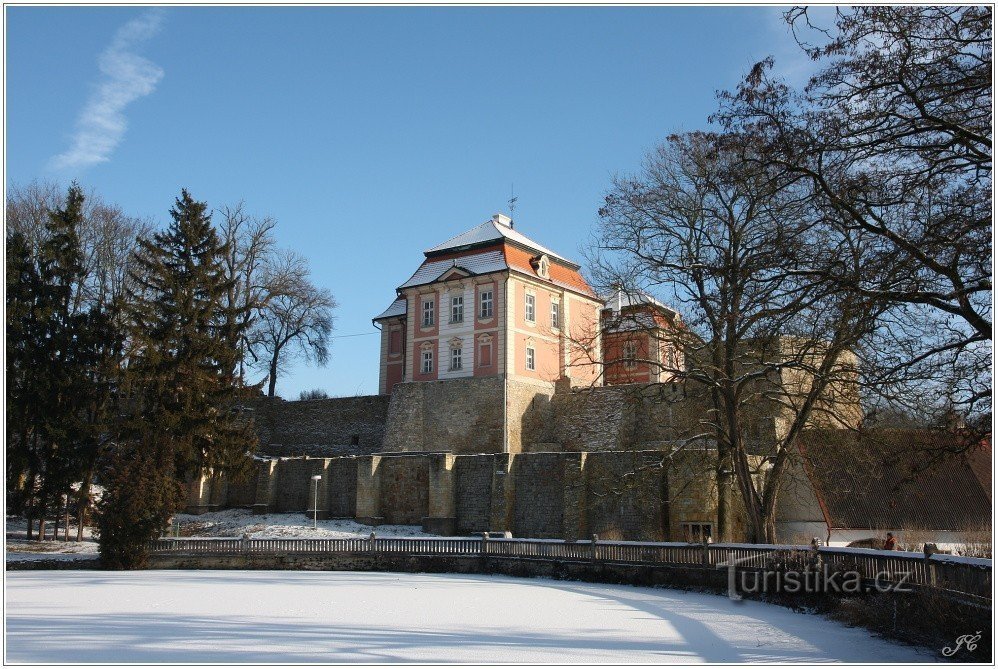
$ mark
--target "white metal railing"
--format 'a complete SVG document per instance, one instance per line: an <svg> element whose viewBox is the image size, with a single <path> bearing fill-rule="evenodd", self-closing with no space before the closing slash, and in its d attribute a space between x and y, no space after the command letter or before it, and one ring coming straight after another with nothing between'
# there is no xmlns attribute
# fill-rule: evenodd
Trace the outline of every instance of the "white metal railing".
<svg viewBox="0 0 998 669"><path fill-rule="evenodd" d="M230 554L375 554L423 556L457 556L550 561L580 561L645 565L691 566L713 568L734 562L741 568L773 568L776 561L799 564L817 559L831 569L846 569L858 572L863 579L878 579L882 582L899 582L903 579L907 585L939 589L990 603L992 560L961 558L936 554L926 558L923 554L846 548L819 547L816 554L810 546L737 544L696 544L673 542L588 541L566 541L554 539L466 538L374 538L293 539L205 538L163 538L150 542L149 551L156 554L213 555Z"/></svg>

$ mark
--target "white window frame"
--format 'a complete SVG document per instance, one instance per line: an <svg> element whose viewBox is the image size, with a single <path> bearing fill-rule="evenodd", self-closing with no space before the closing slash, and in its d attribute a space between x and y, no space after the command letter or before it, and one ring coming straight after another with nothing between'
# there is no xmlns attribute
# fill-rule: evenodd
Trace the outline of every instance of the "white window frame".
<svg viewBox="0 0 998 669"><path fill-rule="evenodd" d="M556 301L551 301L551 327L554 329L561 329L561 315L560 302Z"/></svg>
<svg viewBox="0 0 998 669"><path fill-rule="evenodd" d="M463 295L459 295L457 296L452 296L451 301L451 306L450 323L463 323Z"/></svg>
<svg viewBox="0 0 998 669"><path fill-rule="evenodd" d="M433 298L427 299L424 298L422 302L422 327L427 328L433 326L435 321L435 302Z"/></svg>
<svg viewBox="0 0 998 669"><path fill-rule="evenodd" d="M460 346L451 346L450 365L449 371L459 371L463 369L462 361L463 355L463 348Z"/></svg>
<svg viewBox="0 0 998 669"><path fill-rule="evenodd" d="M629 340L623 343L622 350L622 355L625 368L630 369L635 369L637 366L637 341Z"/></svg>
<svg viewBox="0 0 998 669"><path fill-rule="evenodd" d="M535 323L536 311L535 307L536 305L536 296L527 292L525 295L525 308L524 317L526 322Z"/></svg>
<svg viewBox="0 0 998 669"><path fill-rule="evenodd" d="M707 543L712 543L713 539L713 523L707 522L681 522L681 528L683 532L684 540L690 543L703 543L704 534L704 530L706 530Z"/></svg>
<svg viewBox="0 0 998 669"><path fill-rule="evenodd" d="M421 374L428 374L433 372L433 353L432 349L426 349L422 351L421 364Z"/></svg>
<svg viewBox="0 0 998 669"><path fill-rule="evenodd" d="M525 368L530 371L536 371L536 355L535 348L531 345L527 345L525 353Z"/></svg>
<svg viewBox="0 0 998 669"><path fill-rule="evenodd" d="M493 290L491 289L481 291L479 301L479 318L484 319L492 318L493 314Z"/></svg>

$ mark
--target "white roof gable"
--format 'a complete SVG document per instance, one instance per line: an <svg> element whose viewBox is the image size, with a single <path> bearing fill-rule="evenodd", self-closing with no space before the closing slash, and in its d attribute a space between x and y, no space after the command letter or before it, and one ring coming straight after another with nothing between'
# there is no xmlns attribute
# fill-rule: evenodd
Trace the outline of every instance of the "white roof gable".
<svg viewBox="0 0 998 669"><path fill-rule="evenodd" d="M567 262L571 262L520 233L511 227L493 218L478 226L456 236L436 246L425 251L427 255L457 248L506 239L527 247L536 251Z"/></svg>
<svg viewBox="0 0 998 669"><path fill-rule="evenodd" d="M431 283L438 279L451 269L455 268L464 269L475 275L501 271L509 269L501 250L490 250L457 258L425 262L408 281L401 285L399 289Z"/></svg>
<svg viewBox="0 0 998 669"><path fill-rule="evenodd" d="M656 306L672 313L676 313L674 309L644 292L635 290L631 291L626 291L622 288L618 288L613 295L605 301L604 308L613 310L617 312L621 311L623 308L645 304Z"/></svg>

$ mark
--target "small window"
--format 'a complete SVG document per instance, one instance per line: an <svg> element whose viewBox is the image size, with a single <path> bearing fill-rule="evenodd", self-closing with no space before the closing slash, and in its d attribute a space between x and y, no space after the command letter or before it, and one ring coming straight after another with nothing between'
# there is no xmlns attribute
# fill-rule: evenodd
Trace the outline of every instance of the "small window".
<svg viewBox="0 0 998 669"><path fill-rule="evenodd" d="M708 523L681 523L685 541L691 543L712 543L712 524Z"/></svg>
<svg viewBox="0 0 998 669"><path fill-rule="evenodd" d="M623 344L623 352L624 366L628 369L632 369L636 368L637 364L636 360L637 356L637 343L633 341L628 341Z"/></svg>
<svg viewBox="0 0 998 669"><path fill-rule="evenodd" d="M423 374L433 373L433 352L430 350L423 350L422 353L422 361L421 370Z"/></svg>
<svg viewBox="0 0 998 669"><path fill-rule="evenodd" d="M525 297L525 320L531 323L535 322L535 296L528 293Z"/></svg>
<svg viewBox="0 0 998 669"><path fill-rule="evenodd" d="M390 347L389 352L394 355L400 354L401 344L401 330L393 330L390 334Z"/></svg>
<svg viewBox="0 0 998 669"><path fill-rule="evenodd" d="M546 255L542 255L539 260L537 264L537 274L543 278L549 278L549 268L550 264L548 259Z"/></svg>
<svg viewBox="0 0 998 669"><path fill-rule="evenodd" d="M558 330L561 326L560 303L556 302L551 302L551 327Z"/></svg>
<svg viewBox="0 0 998 669"><path fill-rule="evenodd" d="M482 343L479 347L479 366L484 367L492 366L492 347L491 343Z"/></svg>
<svg viewBox="0 0 998 669"><path fill-rule="evenodd" d="M351 445L355 446L359 446L360 439L359 435L352 435L351 438Z"/></svg>
<svg viewBox="0 0 998 669"><path fill-rule="evenodd" d="M480 318L486 319L493 316L493 290L486 290L481 292L480 297Z"/></svg>
<svg viewBox="0 0 998 669"><path fill-rule="evenodd" d="M454 296L451 301L451 323L459 323L463 322L463 296Z"/></svg>
<svg viewBox="0 0 998 669"><path fill-rule="evenodd" d="M526 369L531 371L535 371L535 351L533 347L529 346L526 349Z"/></svg>
<svg viewBox="0 0 998 669"><path fill-rule="evenodd" d="M434 309L434 304L433 300L424 300L422 306L422 323L423 327L429 327L433 326L435 318Z"/></svg>
<svg viewBox="0 0 998 669"><path fill-rule="evenodd" d="M456 347L451 349L451 362L450 371L457 371L462 369L462 348Z"/></svg>

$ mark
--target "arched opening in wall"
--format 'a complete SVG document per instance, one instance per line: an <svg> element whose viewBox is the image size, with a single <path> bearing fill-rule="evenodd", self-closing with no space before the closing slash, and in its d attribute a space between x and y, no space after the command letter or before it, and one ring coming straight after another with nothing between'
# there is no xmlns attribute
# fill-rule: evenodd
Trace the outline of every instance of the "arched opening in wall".
<svg viewBox="0 0 998 669"><path fill-rule="evenodd" d="M350 445L354 446L358 446L359 444L359 435L351 435L351 438Z"/></svg>

